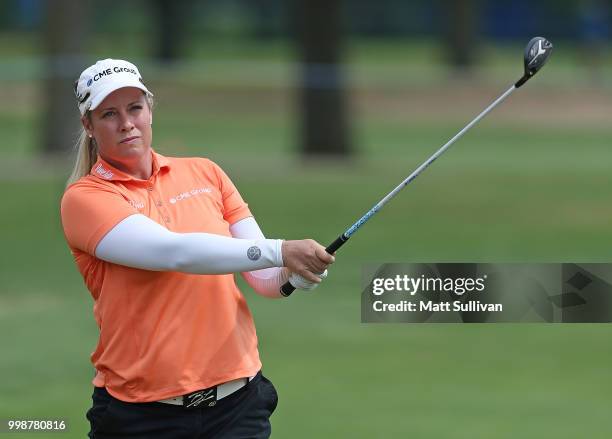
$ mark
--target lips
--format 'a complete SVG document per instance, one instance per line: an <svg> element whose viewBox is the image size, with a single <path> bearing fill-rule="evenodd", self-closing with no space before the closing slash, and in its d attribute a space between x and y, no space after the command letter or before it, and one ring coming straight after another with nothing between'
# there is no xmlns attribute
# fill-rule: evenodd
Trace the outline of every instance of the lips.
<svg viewBox="0 0 612 439"><path fill-rule="evenodd" d="M135 140L141 138L138 136L133 136L124 139L119 142L122 143L130 143Z"/></svg>

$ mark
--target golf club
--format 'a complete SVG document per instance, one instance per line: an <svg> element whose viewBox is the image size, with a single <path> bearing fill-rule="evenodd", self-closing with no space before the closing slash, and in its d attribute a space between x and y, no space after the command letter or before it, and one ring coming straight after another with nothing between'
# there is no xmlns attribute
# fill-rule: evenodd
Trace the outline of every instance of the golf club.
<svg viewBox="0 0 612 439"><path fill-rule="evenodd" d="M548 59L554 46L546 39L542 37L535 37L529 41L526 47L524 55L524 73L522 77L452 138L423 163L395 188L374 206L326 248L327 253L332 254L348 241L351 236L401 190L413 180L453 144L459 138L494 108L506 99L512 92L520 87L538 72ZM289 296L295 289L288 281L280 287L280 291L283 296Z"/></svg>

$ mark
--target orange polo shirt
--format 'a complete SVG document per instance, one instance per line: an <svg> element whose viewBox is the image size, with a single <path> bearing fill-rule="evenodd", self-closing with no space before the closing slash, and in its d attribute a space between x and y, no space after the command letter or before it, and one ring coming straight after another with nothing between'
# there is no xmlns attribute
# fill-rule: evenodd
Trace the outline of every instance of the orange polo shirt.
<svg viewBox="0 0 612 439"><path fill-rule="evenodd" d="M144 214L173 232L204 232L228 236L230 225L251 215L248 207L227 175L212 161L200 158L169 158L153 152L153 173L149 180L138 180L116 169L101 159L91 168L91 173L70 186L62 198L61 215L65 236L80 272L94 300L94 315L100 330L99 342L91 358L97 372L93 382L95 386L104 387L118 399L131 402L154 401L180 395L238 378L255 375L261 367L254 324L245 300L235 283L233 275L201 275L141 270L103 261L94 256L98 243L115 225L132 214Z"/></svg>

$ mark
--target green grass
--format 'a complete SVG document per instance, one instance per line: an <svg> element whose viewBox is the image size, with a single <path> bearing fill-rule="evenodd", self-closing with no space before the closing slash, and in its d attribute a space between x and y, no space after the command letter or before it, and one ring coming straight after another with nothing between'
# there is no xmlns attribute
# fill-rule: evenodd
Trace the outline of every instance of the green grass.
<svg viewBox="0 0 612 439"><path fill-rule="evenodd" d="M280 406L273 419L275 437L356 437L483 438L608 437L612 426L606 416L611 386L608 377L612 354L606 348L612 329L604 325L361 325L359 305L361 267L369 262L440 260L527 261L609 260L611 182L605 165L576 166L571 143L561 143L561 137L535 133L541 146L530 156L525 145L510 151L497 144L498 153L491 152L489 142L516 134L518 139L529 139L531 134L484 129L467 144L443 158L373 220L341 252L329 278L316 294L295 295L288 301L269 301L247 293L257 324L265 370L279 388ZM1 219L3 252L0 339L5 351L0 373L11 378L1 383L0 413L7 416L67 417L72 429L64 437L81 437L86 428L83 415L89 403L91 368L87 360L97 337L88 294L74 267L59 227L57 205L63 183L59 179L25 182L3 182L0 193L10 215ZM210 156L222 163L235 180L269 236L312 236L327 243L412 168L428 148L416 148L399 162L391 148L374 157L351 166L304 166L276 152L270 159L271 173L264 172L267 160L243 162L232 153L213 150ZM605 161L605 150L587 134L567 131L564 138L584 137L583 148ZM423 144L440 134L422 128ZM515 162L529 158L525 169Z"/></svg>
<svg viewBox="0 0 612 439"><path fill-rule="evenodd" d="M2 156L4 159L13 157L22 158L30 157L35 151L35 146L39 140L35 138L35 131L31 130L31 126L35 124L34 116L30 115L25 116L6 111L0 111L0 131L3 135L3 142L5 146L2 149Z"/></svg>
<svg viewBox="0 0 612 439"><path fill-rule="evenodd" d="M359 232L340 252L330 276L315 294L294 294L289 300L269 301L246 291L257 325L265 371L279 389L280 403L273 420L274 438L385 437L446 438L608 438L612 433L612 423L608 415L612 385L609 378L611 325L458 325L408 324L365 325L360 323L361 268L370 263L424 261L609 262L612 234L610 126L602 122L562 119L570 102L560 101L565 89L559 86L571 69L565 67L551 86L519 94L472 130ZM287 61L286 47L236 48L198 82L197 68L187 66L176 75L160 72L153 82L158 104L154 117L155 145L164 154L207 156L221 164L238 186L268 236L292 238L312 237L327 244L454 134L486 104L493 83L507 78L504 70L481 89L469 83L464 95L446 95L455 85L435 83L446 75L425 59L429 46L413 46L418 72L425 87L398 85L408 61L400 56L405 46L373 44L356 47L350 52L354 63L367 67L356 77L351 104L356 155L353 160L303 162L295 152L297 127L287 65L268 65L254 76L269 82L242 82L249 72L236 71L232 59ZM33 96L34 82L18 81L1 91L0 112L0 198L3 204L0 226L0 343L3 350L0 365L0 417L66 417L72 430L56 437L83 437L87 428L84 414L90 403L92 368L88 360L98 338L90 299L61 234L58 205L67 168L32 156L39 140L35 125L40 118L24 96ZM198 48L203 57L219 55L212 47Z"/></svg>

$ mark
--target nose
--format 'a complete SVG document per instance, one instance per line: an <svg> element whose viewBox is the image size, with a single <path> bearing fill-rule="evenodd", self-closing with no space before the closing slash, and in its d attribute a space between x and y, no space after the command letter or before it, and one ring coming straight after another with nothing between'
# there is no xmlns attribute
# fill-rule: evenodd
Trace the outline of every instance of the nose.
<svg viewBox="0 0 612 439"><path fill-rule="evenodd" d="M130 115L123 113L125 114L121 114L120 126L121 130L122 131L127 132L131 131L134 127L134 124L129 116Z"/></svg>

